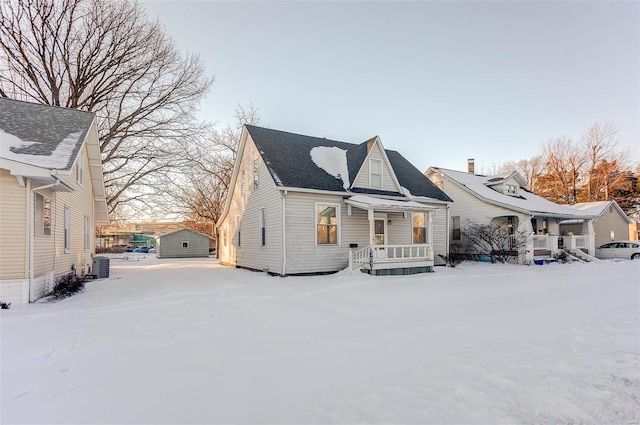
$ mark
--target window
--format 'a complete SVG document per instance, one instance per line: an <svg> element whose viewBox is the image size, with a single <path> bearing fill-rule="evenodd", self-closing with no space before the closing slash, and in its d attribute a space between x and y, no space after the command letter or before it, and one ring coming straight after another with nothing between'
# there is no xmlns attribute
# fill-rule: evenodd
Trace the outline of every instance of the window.
<svg viewBox="0 0 640 425"><path fill-rule="evenodd" d="M253 190L257 190L259 185L258 165L258 160L254 160L253 165Z"/></svg>
<svg viewBox="0 0 640 425"><path fill-rule="evenodd" d="M82 151L79 156L78 161L76 165L76 182L82 185L83 184L84 176L84 154Z"/></svg>
<svg viewBox="0 0 640 425"><path fill-rule="evenodd" d="M69 207L65 206L64 209L64 248L66 254L70 251L70 211Z"/></svg>
<svg viewBox="0 0 640 425"><path fill-rule="evenodd" d="M339 233L338 222L339 206L333 205L316 204L316 241L318 245L338 245Z"/></svg>
<svg viewBox="0 0 640 425"><path fill-rule="evenodd" d="M370 185L371 188L382 189L382 160L370 159L369 163Z"/></svg>
<svg viewBox="0 0 640 425"><path fill-rule="evenodd" d="M509 184L506 184L505 187L505 193L509 195L517 196L518 192L518 186Z"/></svg>
<svg viewBox="0 0 640 425"><path fill-rule="evenodd" d="M237 217L236 220L237 238L237 246L239 247L241 244L241 221L240 217Z"/></svg>
<svg viewBox="0 0 640 425"><path fill-rule="evenodd" d="M460 216L452 216L452 240L456 241L460 241L461 239L460 218Z"/></svg>
<svg viewBox="0 0 640 425"><path fill-rule="evenodd" d="M182 241L182 248L189 248L189 241Z"/></svg>
<svg viewBox="0 0 640 425"><path fill-rule="evenodd" d="M266 227L265 212L265 208L261 208L259 211L259 224L260 228L261 246L266 246Z"/></svg>
<svg viewBox="0 0 640 425"><path fill-rule="evenodd" d="M34 228L34 234L37 236L51 236L51 200L43 195L36 193L34 203L35 201Z"/></svg>
<svg viewBox="0 0 640 425"><path fill-rule="evenodd" d="M241 194L244 198L245 192L245 171L246 170L242 169L241 174Z"/></svg>
<svg viewBox="0 0 640 425"><path fill-rule="evenodd" d="M613 240L611 241L615 240L615 232L614 230L610 230L610 240Z"/></svg>
<svg viewBox="0 0 640 425"><path fill-rule="evenodd" d="M418 213L414 212L412 215L413 239L413 244L426 244L426 213Z"/></svg>
<svg viewBox="0 0 640 425"><path fill-rule="evenodd" d="M90 247L90 240L91 230L90 232L91 227L90 222L90 218L86 216L84 218L84 249L89 251Z"/></svg>

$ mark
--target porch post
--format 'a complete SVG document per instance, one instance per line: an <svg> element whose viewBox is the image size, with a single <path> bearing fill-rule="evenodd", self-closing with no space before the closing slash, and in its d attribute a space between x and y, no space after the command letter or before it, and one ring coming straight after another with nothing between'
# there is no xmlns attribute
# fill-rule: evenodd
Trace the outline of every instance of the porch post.
<svg viewBox="0 0 640 425"><path fill-rule="evenodd" d="M428 248L430 251L426 253L427 259L433 260L434 258L433 236L432 217L432 211L427 211L427 223L428 237L427 242L429 246Z"/></svg>
<svg viewBox="0 0 640 425"><path fill-rule="evenodd" d="M373 247L374 243L374 213L373 209L369 208L368 210L369 228L370 232L369 239L369 244L372 248Z"/></svg>
<svg viewBox="0 0 640 425"><path fill-rule="evenodd" d="M583 221L582 232L585 238L585 245L588 251L589 255L595 255L595 233L593 225L593 220L591 219Z"/></svg>

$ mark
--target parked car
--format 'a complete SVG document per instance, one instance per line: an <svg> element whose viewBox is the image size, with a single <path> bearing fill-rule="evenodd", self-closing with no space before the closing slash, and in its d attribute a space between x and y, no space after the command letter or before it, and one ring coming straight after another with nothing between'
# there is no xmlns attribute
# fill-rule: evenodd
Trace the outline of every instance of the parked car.
<svg viewBox="0 0 640 425"><path fill-rule="evenodd" d="M132 251L135 253L147 253L149 252L149 248L147 247L139 247L135 249Z"/></svg>
<svg viewBox="0 0 640 425"><path fill-rule="evenodd" d="M138 248L138 247L134 245L129 245L131 246L127 246L124 250L124 252L132 252L136 249Z"/></svg>
<svg viewBox="0 0 640 425"><path fill-rule="evenodd" d="M596 248L596 257L602 259L620 258L629 259L640 259L640 242L636 241L613 241L602 245L598 248Z"/></svg>
<svg viewBox="0 0 640 425"><path fill-rule="evenodd" d="M155 253L157 252L156 248L149 248L148 253Z"/></svg>

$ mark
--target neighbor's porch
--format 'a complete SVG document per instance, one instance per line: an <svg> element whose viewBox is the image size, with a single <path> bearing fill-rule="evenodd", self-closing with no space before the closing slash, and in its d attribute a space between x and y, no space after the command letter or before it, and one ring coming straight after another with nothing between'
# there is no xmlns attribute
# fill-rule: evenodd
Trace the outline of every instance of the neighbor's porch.
<svg viewBox="0 0 640 425"><path fill-rule="evenodd" d="M350 248L348 271L360 270L375 275L396 275L422 273L433 271L434 259L432 223L432 216L435 212L435 208L412 201L399 201L369 197L364 195L357 195L345 200L349 209L356 208L367 211L367 215L369 223L369 238L368 245L363 247L354 246ZM405 239L407 243L390 243L393 239L395 242Z"/></svg>

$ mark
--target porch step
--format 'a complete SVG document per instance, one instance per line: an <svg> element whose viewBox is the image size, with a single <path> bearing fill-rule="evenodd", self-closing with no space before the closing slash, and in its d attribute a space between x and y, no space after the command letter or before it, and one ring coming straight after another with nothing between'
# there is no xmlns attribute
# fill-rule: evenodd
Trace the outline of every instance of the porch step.
<svg viewBox="0 0 640 425"><path fill-rule="evenodd" d="M404 275L410 275L424 273L430 273L434 271L433 266L420 266L416 267L407 267L397 268L379 269L375 269L371 270L367 268L362 268L362 272L367 273L374 276L381 276Z"/></svg>
<svg viewBox="0 0 640 425"><path fill-rule="evenodd" d="M570 252L572 253L570 254L574 255L584 261L589 262L595 261L599 261L599 259L586 253L581 249L577 249Z"/></svg>

